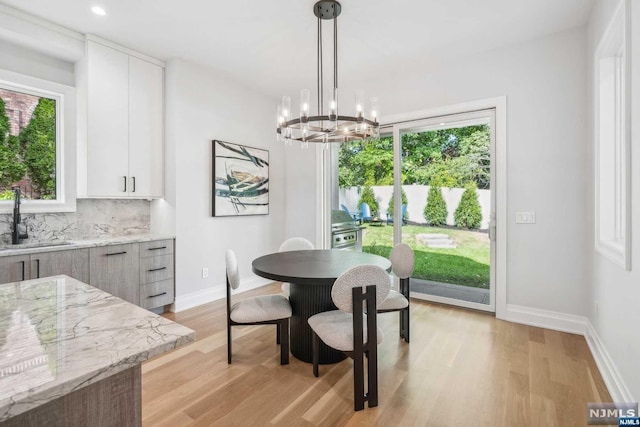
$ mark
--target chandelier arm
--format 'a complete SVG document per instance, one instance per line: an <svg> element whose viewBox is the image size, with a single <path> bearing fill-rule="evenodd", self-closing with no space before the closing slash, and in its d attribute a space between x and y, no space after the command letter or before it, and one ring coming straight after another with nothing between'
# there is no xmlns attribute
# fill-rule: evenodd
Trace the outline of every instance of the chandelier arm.
<svg viewBox="0 0 640 427"><path fill-rule="evenodd" d="M323 42L322 25L321 20L322 19L318 18L319 24L319 49L320 53L319 57L320 63L319 62L320 74L319 78L320 82L320 90L318 94L319 102L319 107L318 114L323 116L323 99L324 87L323 64Z"/></svg>
<svg viewBox="0 0 640 427"><path fill-rule="evenodd" d="M334 89L338 89L338 50L337 27L337 14L336 14L333 19L334 23Z"/></svg>
<svg viewBox="0 0 640 427"><path fill-rule="evenodd" d="M320 68L321 58L321 19L318 15L317 22L317 56L316 60L317 72L317 91L318 95L317 102L317 114L320 114L320 109L321 101L319 96L321 89L321 72Z"/></svg>

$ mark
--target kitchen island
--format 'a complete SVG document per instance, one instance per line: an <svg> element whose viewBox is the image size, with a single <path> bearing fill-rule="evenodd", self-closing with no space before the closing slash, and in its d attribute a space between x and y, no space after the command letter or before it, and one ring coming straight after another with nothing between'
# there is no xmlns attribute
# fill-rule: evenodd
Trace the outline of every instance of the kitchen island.
<svg viewBox="0 0 640 427"><path fill-rule="evenodd" d="M141 363L195 339L194 331L67 276L54 276L44 278L0 285L0 426L141 426Z"/></svg>

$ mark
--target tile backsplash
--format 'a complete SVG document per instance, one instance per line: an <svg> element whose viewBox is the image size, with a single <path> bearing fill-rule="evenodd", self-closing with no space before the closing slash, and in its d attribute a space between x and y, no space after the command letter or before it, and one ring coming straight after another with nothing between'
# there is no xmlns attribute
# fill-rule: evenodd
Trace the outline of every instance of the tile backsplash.
<svg viewBox="0 0 640 427"><path fill-rule="evenodd" d="M77 212L61 213L22 213L22 220L27 226L29 237L27 241L92 239L109 236L117 236L146 233L150 233L150 202L145 200L77 199ZM11 226L13 218L12 214L0 214L0 243L6 244L11 242Z"/></svg>

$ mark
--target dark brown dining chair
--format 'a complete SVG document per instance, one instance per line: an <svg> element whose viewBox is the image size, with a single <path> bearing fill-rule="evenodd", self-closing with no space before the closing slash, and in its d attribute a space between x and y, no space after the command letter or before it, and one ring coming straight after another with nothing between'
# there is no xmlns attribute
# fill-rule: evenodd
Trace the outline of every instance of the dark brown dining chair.
<svg viewBox="0 0 640 427"><path fill-rule="evenodd" d="M390 259L392 263L392 270L395 276L399 278L399 291L391 289L388 296L382 303L378 305L378 313L399 312L399 334L408 344L410 341L410 278L414 269L415 258L414 253L410 246L404 243L400 243L393 248L390 254Z"/></svg>
<svg viewBox="0 0 640 427"><path fill-rule="evenodd" d="M285 365L289 363L289 319L293 313L288 299L281 295L273 295L259 296L241 300L232 305L231 298L231 290L238 289L240 282L236 254L228 248L225 258L226 263L227 329L228 365L232 360L232 326L241 325L263 325L268 324L277 325L277 343L281 345L280 358L280 364Z"/></svg>
<svg viewBox="0 0 640 427"><path fill-rule="evenodd" d="M338 310L319 313L309 318L308 322L312 330L313 370L315 377L319 375L319 363L320 341L333 348L343 352L353 359L354 381L354 409L358 411L364 409L365 400L370 408L378 405L377 344L382 341L382 331L377 327L376 306L385 299L390 289L389 275L380 267L368 265L351 268L336 279L331 292L331 297ZM365 393L364 362L365 355L367 359L367 390Z"/></svg>

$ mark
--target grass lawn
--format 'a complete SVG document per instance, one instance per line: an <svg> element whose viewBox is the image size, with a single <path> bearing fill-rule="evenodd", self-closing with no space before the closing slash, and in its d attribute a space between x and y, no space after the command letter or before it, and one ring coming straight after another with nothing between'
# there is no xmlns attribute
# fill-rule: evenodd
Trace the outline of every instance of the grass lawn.
<svg viewBox="0 0 640 427"><path fill-rule="evenodd" d="M490 278L490 243L486 233L446 228L438 228L425 226L407 225L402 227L403 242L411 246L415 253L415 268L412 277L435 281L488 289ZM363 251L388 257L393 245L393 226L373 226L366 224L363 233ZM415 236L419 234L436 234L446 234L459 246L455 249L444 249L430 248L417 240Z"/></svg>

